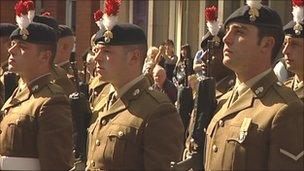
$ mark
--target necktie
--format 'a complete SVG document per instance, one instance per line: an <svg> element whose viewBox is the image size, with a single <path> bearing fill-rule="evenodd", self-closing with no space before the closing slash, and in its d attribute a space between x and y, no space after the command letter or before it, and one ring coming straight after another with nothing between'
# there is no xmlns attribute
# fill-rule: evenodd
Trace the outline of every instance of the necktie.
<svg viewBox="0 0 304 171"><path fill-rule="evenodd" d="M230 100L230 105L228 106L230 106L238 99L239 95L238 91L239 90L235 89L232 95L231 102Z"/></svg>

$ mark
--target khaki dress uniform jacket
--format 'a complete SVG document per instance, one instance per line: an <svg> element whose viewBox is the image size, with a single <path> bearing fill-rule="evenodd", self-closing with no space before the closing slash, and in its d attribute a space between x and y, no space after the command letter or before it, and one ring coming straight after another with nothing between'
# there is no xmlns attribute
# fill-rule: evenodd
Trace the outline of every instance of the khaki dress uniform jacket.
<svg viewBox="0 0 304 171"><path fill-rule="evenodd" d="M163 93L153 90L148 80L145 76L129 89L107 110L107 103L109 100L109 96L107 93L105 96L95 108L95 112L98 112L98 119L88 128L89 146L88 150L87 167L88 170L169 170L171 161L180 161L183 147L183 124L176 110L168 98ZM108 92L105 87L105 92Z"/></svg>
<svg viewBox="0 0 304 171"><path fill-rule="evenodd" d="M287 80L284 84L288 87L292 89L303 102L304 102L304 86L303 82L302 85L298 85L296 79L295 81L295 77L290 78L292 79Z"/></svg>
<svg viewBox="0 0 304 171"><path fill-rule="evenodd" d="M41 170L67 170L71 168L72 150L72 123L70 106L66 97L60 87L54 84L50 83L50 75L46 75L34 81L27 87L21 90L17 88L11 97L6 102L1 110L0 117L0 156L16 157L37 158L39 159Z"/></svg>
<svg viewBox="0 0 304 171"><path fill-rule="evenodd" d="M55 66L52 70L52 72L51 73L53 82L61 87L64 91L67 96L77 91L76 90L75 85L73 85L73 83L68 77L67 73L64 69L59 66Z"/></svg>
<svg viewBox="0 0 304 171"><path fill-rule="evenodd" d="M208 127L206 134L205 169L208 170L303 170L303 104L290 89L282 85L277 79L272 71L258 81L242 95L229 108L228 105L233 91L227 93L219 100L218 109L214 117Z"/></svg>

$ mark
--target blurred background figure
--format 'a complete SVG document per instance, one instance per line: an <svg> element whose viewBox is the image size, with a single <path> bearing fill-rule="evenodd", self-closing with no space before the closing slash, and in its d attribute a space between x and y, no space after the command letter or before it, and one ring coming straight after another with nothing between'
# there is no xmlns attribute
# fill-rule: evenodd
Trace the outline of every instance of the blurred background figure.
<svg viewBox="0 0 304 171"><path fill-rule="evenodd" d="M174 78L172 79L176 80L177 85L181 85L181 84L185 85L186 80L188 76L194 73L193 68L193 59L191 55L191 52L190 45L188 44L181 46L181 52L180 57L178 61L174 70Z"/></svg>
<svg viewBox="0 0 304 171"><path fill-rule="evenodd" d="M153 73L154 83L152 87L156 90L158 90L166 94L169 98L174 105L177 99L177 89L173 83L166 77L166 72L164 68L158 65L156 65L153 70Z"/></svg>

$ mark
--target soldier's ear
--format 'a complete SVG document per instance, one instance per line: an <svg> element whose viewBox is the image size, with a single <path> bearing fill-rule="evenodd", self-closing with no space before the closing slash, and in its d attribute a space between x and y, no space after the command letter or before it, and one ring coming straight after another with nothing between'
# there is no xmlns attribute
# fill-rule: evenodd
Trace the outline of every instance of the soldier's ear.
<svg viewBox="0 0 304 171"><path fill-rule="evenodd" d="M275 38L271 36L266 36L264 37L263 37L261 41L262 53L265 53L270 52L270 54L275 44Z"/></svg>
<svg viewBox="0 0 304 171"><path fill-rule="evenodd" d="M40 60L43 64L47 63L45 64L49 64L50 60L51 60L52 54L51 50L43 50L45 51L40 51L39 61Z"/></svg>
<svg viewBox="0 0 304 171"><path fill-rule="evenodd" d="M141 58L140 50L136 49L133 50L128 53L128 62L131 64L135 64L139 62Z"/></svg>

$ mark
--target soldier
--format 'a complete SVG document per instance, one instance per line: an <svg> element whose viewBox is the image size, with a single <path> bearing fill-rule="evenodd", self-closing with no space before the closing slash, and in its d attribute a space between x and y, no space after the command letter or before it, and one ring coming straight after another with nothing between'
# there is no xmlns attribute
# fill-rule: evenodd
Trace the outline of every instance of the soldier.
<svg viewBox="0 0 304 171"><path fill-rule="evenodd" d="M98 113L98 117L94 123L89 127L87 167L88 170L169 170L170 166L170 161L177 161L181 158L183 138L183 128L181 120L170 100L162 93L149 88L150 84L147 78L142 75L142 70L147 48L147 42L146 37L142 29L135 25L131 24L114 24L111 20L112 27L108 25L107 19L104 23L106 30L97 32L95 40L98 51L95 58L97 62L97 72L102 76L102 80L111 83L110 88L93 111ZM104 14L115 18L115 14ZM109 8L109 3L106 3L106 9ZM103 91L107 90L104 87Z"/></svg>
<svg viewBox="0 0 304 171"><path fill-rule="evenodd" d="M210 170L303 170L303 104L290 89L282 85L277 79L271 68L272 61L280 50L284 36L281 20L278 14L273 10L254 1L248 1L248 4L238 9L232 14L228 18L225 22L226 33L223 39L224 45L224 56L223 63L236 73L237 82L234 88L220 98L216 113L209 125L206 134L205 169Z"/></svg>
<svg viewBox="0 0 304 171"><path fill-rule="evenodd" d="M9 70L18 73L24 84L19 86L12 95L6 102L1 110L0 117L0 170L67 170L71 168L72 150L72 123L70 107L68 100L63 91L60 87L50 82L50 70L56 51L56 36L53 29L44 24L32 22L28 25L18 22L28 20L24 13L25 9L22 14L17 12L17 20L20 28L16 29L10 36L11 42L9 61ZM17 9L22 9L19 4L25 2L21 1L16 4Z"/></svg>
<svg viewBox="0 0 304 171"><path fill-rule="evenodd" d="M291 88L295 91L298 97L303 101L304 101L304 87L303 83L304 71L303 65L304 61L304 55L303 51L304 47L304 33L303 29L301 30L298 29L299 27L304 28L303 12L301 13L303 14L297 14L301 11L297 9L301 8L303 10L303 6L304 4L302 2L301 6L294 4L293 11L294 16L300 16L301 16L299 21L297 20L290 21L287 25L284 26L285 37L284 46L283 52L286 63L287 69L292 72L295 73L295 76L289 79L285 84L287 86ZM294 20L298 18L294 17Z"/></svg>
<svg viewBox="0 0 304 171"><path fill-rule="evenodd" d="M74 50L74 43L75 45L74 35L73 31L68 26L64 25L58 25L59 34L58 37L57 51L54 63L58 66L65 70L69 79L73 81L74 75L73 76L73 71L71 68L70 63L70 59L71 53L75 53Z"/></svg>
<svg viewBox="0 0 304 171"><path fill-rule="evenodd" d="M7 72L7 60L9 55L8 53L8 49L10 45L9 35L17 28L17 26L9 23L0 23L0 50L1 52L0 57L1 61L0 74L0 109L4 103L4 88L3 75L6 70Z"/></svg>
<svg viewBox="0 0 304 171"><path fill-rule="evenodd" d="M76 89L72 81L68 78L68 74L64 69L59 66L55 64L51 67L53 67L52 72L52 78L54 82L55 83L63 88L63 89L67 96L76 91ZM54 29L56 33L56 38L60 37L60 31L58 23L54 18L50 16L40 15L36 15L33 19L34 22L42 23L47 25ZM60 51L64 45L63 41L62 43L61 41L57 46L57 47ZM57 61L57 55L54 60L58 62L58 61L62 61L59 59Z"/></svg>
<svg viewBox="0 0 304 171"><path fill-rule="evenodd" d="M223 57L223 42L221 41L219 45L214 47L213 52L214 50L214 57L211 62L210 65L211 72L211 76L215 78L216 82L216 97L218 98L220 97L228 91L235 83L235 75L233 71L227 67L222 63ZM208 31L203 37L202 40L201 45L202 51L197 53L196 57L194 58L193 65L193 70L199 75L203 74L200 72L206 72L207 68L206 67L207 56L211 54L207 52L207 43L208 41L213 39L214 36ZM217 35L220 39L222 39L224 35L224 32L222 28Z"/></svg>

